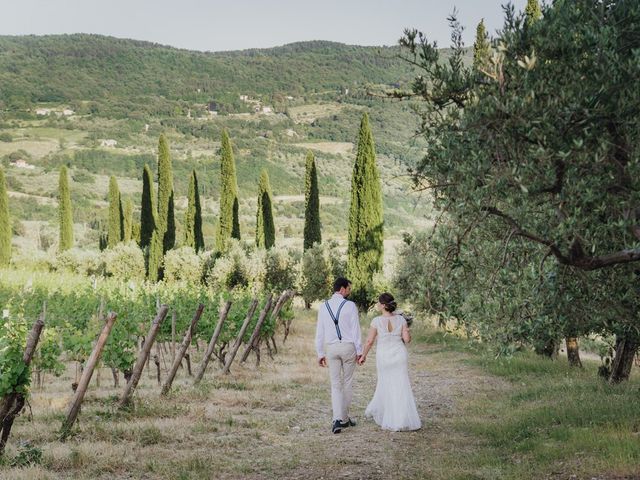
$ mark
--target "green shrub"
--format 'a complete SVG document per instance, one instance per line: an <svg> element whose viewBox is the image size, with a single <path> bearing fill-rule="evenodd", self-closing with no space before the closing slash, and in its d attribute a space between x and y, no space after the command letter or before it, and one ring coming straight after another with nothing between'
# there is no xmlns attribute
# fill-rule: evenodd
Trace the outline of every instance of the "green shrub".
<svg viewBox="0 0 640 480"><path fill-rule="evenodd" d="M20 444L18 455L9 462L10 467L28 467L41 464L42 458L42 449L33 445L28 441Z"/></svg>
<svg viewBox="0 0 640 480"><path fill-rule="evenodd" d="M85 170L75 170L72 175L72 178L74 182L86 184L95 184L95 176Z"/></svg>
<svg viewBox="0 0 640 480"><path fill-rule="evenodd" d="M17 269L23 271L42 272L51 270L51 259L48 253L40 250L32 251L33 250L23 251L19 250L12 255L12 265Z"/></svg>
<svg viewBox="0 0 640 480"><path fill-rule="evenodd" d="M433 271L434 267L434 259L431 247L433 240L427 232L422 232L412 236L405 236L404 244L398 248L396 268L393 279L393 287L396 297L412 304L416 311L432 313L440 310L440 305L434 305L432 299L435 294L441 294L441 285L437 273Z"/></svg>
<svg viewBox="0 0 640 480"><path fill-rule="evenodd" d="M168 251L164 258L164 278L168 281L186 281L190 283L201 283L203 272L203 258L197 254L192 247L181 247L181 248Z"/></svg>
<svg viewBox="0 0 640 480"><path fill-rule="evenodd" d="M207 284L209 283L209 278L213 275L213 271L215 267L216 262L221 256L220 252L214 251L208 251L201 254L203 259L202 276L202 281Z"/></svg>
<svg viewBox="0 0 640 480"><path fill-rule="evenodd" d="M338 249L338 245L334 242L320 244L316 243L313 247L304 252L300 266L299 286L299 290L306 304L309 305L314 301L327 298L331 295L332 285L335 278L345 275L346 267L346 261L343 254Z"/></svg>
<svg viewBox="0 0 640 480"><path fill-rule="evenodd" d="M265 259L265 270L264 285L267 290L279 293L285 290L295 288L298 266L300 259L300 253L297 251L280 247L274 247L266 252Z"/></svg>
<svg viewBox="0 0 640 480"><path fill-rule="evenodd" d="M105 250L102 254L105 265L105 271L106 275L115 277L124 280L135 280L133 279L144 280L146 271L144 256L142 251L133 241L126 244L122 243L112 248Z"/></svg>
<svg viewBox="0 0 640 480"><path fill-rule="evenodd" d="M248 273L251 285L254 289L259 291L265 289L266 269L266 255L267 253L265 249L260 248L251 252L248 256L247 262Z"/></svg>
<svg viewBox="0 0 640 480"><path fill-rule="evenodd" d="M25 227L23 223L17 218L12 218L12 231L15 236L24 236L27 232Z"/></svg>
<svg viewBox="0 0 640 480"><path fill-rule="evenodd" d="M213 265L209 265L206 280L207 285L220 289L232 289L238 287L245 287L249 286L251 278L250 274L249 261L247 254L238 240L231 239L226 253L222 256L216 259Z"/></svg>
<svg viewBox="0 0 640 480"><path fill-rule="evenodd" d="M104 275L105 271L105 267L102 259L98 252L86 251L78 248L75 248L55 254L53 257L49 257L49 270L59 272L68 272L83 275Z"/></svg>

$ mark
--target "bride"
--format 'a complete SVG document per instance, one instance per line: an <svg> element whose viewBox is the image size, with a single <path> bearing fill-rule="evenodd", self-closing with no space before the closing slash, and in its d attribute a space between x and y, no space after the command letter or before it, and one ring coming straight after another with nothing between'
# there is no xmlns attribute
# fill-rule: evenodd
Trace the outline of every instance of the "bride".
<svg viewBox="0 0 640 480"><path fill-rule="evenodd" d="M365 417L372 417L376 423L386 430L396 431L407 430L418 430L421 426L421 421L418 414L408 375L408 356L405 344L410 342L411 338L406 321L402 316L394 313L398 306L390 293L382 293L379 298L375 308L382 313L373 319L362 355L358 362L361 366L366 361L366 357L377 337L376 365L377 369L377 385L373 398L367 407L365 413Z"/></svg>

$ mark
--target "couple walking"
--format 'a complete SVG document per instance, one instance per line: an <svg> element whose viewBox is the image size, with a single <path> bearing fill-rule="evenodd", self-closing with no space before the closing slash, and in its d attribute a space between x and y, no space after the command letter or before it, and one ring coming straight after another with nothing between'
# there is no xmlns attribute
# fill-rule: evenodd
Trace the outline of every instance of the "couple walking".
<svg viewBox="0 0 640 480"><path fill-rule="evenodd" d="M392 295L384 293L379 296L376 308L381 314L372 320L364 348L362 346L358 310L355 304L347 299L351 291L351 282L345 278L337 278L334 284L334 295L319 307L316 334L316 347L319 365L323 367L329 366L333 414L332 433L340 433L342 429L355 425L349 414L352 397L352 381L356 364L363 365L366 361L367 355L377 337L376 365L377 369L377 383L374 395L365 411L365 416L372 418L383 429L395 431L420 429L421 425L410 384L408 373L408 357L405 345L411 339L406 320L402 316L395 313L397 306Z"/></svg>

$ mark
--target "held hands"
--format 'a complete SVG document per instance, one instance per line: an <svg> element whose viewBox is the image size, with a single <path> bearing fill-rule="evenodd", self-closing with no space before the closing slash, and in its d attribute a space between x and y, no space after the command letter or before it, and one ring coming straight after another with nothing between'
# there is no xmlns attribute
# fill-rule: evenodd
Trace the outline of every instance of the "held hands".
<svg viewBox="0 0 640 480"><path fill-rule="evenodd" d="M320 359L319 357L318 363L320 367L326 367L327 365L326 357L321 357Z"/></svg>
<svg viewBox="0 0 640 480"><path fill-rule="evenodd" d="M358 365L362 365L364 364L366 360L366 356L364 355L358 355L356 358L357 363Z"/></svg>

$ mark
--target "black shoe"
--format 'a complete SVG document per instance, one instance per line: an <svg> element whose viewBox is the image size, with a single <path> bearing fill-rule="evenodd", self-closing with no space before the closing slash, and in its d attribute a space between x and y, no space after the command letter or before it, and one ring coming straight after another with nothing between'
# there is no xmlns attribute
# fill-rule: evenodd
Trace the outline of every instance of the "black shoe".
<svg viewBox="0 0 640 480"><path fill-rule="evenodd" d="M356 426L356 422L353 420L349 418L346 422L340 422L340 427L342 428L346 428L352 426Z"/></svg>
<svg viewBox="0 0 640 480"><path fill-rule="evenodd" d="M343 427L343 425L340 420L337 420L333 422L332 431L335 435L336 434L340 433Z"/></svg>

